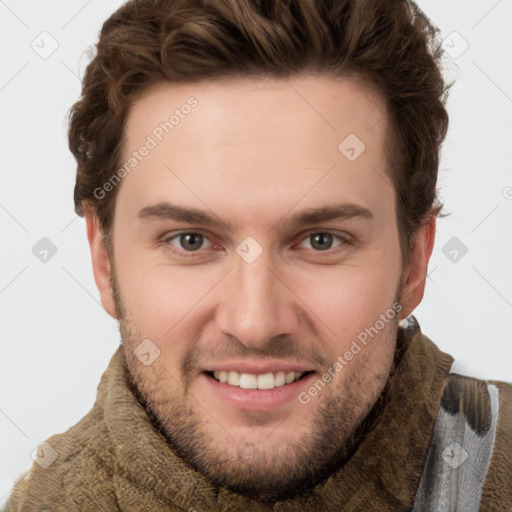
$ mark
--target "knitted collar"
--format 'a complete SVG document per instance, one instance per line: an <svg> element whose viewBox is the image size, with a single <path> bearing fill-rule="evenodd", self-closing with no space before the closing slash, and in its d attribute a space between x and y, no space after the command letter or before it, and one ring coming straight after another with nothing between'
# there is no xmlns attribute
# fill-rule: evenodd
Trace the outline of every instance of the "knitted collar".
<svg viewBox="0 0 512 512"><path fill-rule="evenodd" d="M101 409L102 422L109 435L99 443L108 443L103 452L112 472L116 497L121 510L148 510L147 503L156 503L151 510L218 511L255 511L272 510L280 512L306 511L358 511L411 510L421 477L441 398L444 379L449 371L454 358L439 350L435 344L422 333L414 317L409 317L409 323L399 328L394 370L390 378L386 403L377 420L348 461L325 481L306 495L266 505L214 485L204 476L178 457L155 426L129 386L129 380L121 346L114 354L98 386L98 395L94 408Z"/></svg>

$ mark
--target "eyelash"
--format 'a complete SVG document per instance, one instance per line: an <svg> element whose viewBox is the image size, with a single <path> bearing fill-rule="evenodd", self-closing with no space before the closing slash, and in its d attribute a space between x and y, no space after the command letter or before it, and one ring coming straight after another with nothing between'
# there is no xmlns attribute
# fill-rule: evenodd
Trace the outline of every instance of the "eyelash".
<svg viewBox="0 0 512 512"><path fill-rule="evenodd" d="M333 249L327 249L322 251L311 249L312 251L320 256L325 254L332 255L342 251L345 246L352 245L352 241L348 234L344 236L335 232L327 230L310 230L303 235L299 242L299 245L301 243L313 235L318 234L327 234L340 240L340 244ZM191 258L196 257L202 250L193 251L177 250L171 247L170 241L178 238L183 235L197 234L202 235L204 239L208 240L212 243L208 236L200 231L183 231L181 232L175 233L171 236L164 236L162 243L174 254L184 258Z"/></svg>

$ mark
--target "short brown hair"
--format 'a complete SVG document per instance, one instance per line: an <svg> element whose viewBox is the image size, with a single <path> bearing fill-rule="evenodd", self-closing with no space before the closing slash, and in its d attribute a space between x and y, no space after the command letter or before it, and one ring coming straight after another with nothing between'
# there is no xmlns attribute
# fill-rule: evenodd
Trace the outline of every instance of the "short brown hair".
<svg viewBox="0 0 512 512"><path fill-rule="evenodd" d="M395 190L397 218L403 264L409 261L409 250L411 238L426 218L442 211L436 188L440 149L448 128L448 116L445 106L449 86L444 82L440 68L440 60L443 53L437 29L415 3L407 0L130 0L115 12L103 25L97 46L97 53L85 72L81 99L70 109L69 146L78 163L74 197L76 213L83 215L84 202L93 206L103 232L110 238L117 187L100 200L93 193L112 177L121 164L124 125L129 107L146 88L159 82L189 82L226 77L266 76L283 78L308 72L333 76L357 76L376 87L385 100L388 113L387 148L387 171Z"/></svg>

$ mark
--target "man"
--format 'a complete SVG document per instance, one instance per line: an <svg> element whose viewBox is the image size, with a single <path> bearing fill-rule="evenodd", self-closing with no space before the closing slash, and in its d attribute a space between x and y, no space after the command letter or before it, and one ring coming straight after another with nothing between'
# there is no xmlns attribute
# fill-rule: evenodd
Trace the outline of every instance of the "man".
<svg viewBox="0 0 512 512"><path fill-rule="evenodd" d="M501 382L488 382L449 373L453 360L424 335L412 313L422 299L440 205L435 197L439 151L447 130L446 87L439 69L441 54L436 30L414 3L403 0L273 1L239 0L144 0L125 3L103 26L95 57L84 78L82 98L71 108L69 142L78 164L75 198L77 213L85 216L95 278L105 310L119 321L122 342L102 378L94 407L78 424L41 445L57 455L51 464L38 462L14 489L7 510L340 511L512 510L512 385Z"/></svg>

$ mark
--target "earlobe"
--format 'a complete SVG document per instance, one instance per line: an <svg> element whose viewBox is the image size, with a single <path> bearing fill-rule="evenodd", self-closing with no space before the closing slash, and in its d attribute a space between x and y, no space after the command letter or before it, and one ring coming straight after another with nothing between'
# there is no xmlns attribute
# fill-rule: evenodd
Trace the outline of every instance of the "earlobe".
<svg viewBox="0 0 512 512"><path fill-rule="evenodd" d="M92 207L86 207L84 213L87 229L87 235L89 243L94 277L100 296L101 303L109 315L116 319L115 303L113 297L113 293L110 278L111 265L109 256L103 240L102 232L95 212Z"/></svg>
<svg viewBox="0 0 512 512"><path fill-rule="evenodd" d="M402 286L401 303L403 308L401 312L401 318L406 318L420 303L423 298L427 275L428 264L434 247L436 223L436 218L434 215L424 223L413 238L409 264L404 274Z"/></svg>

